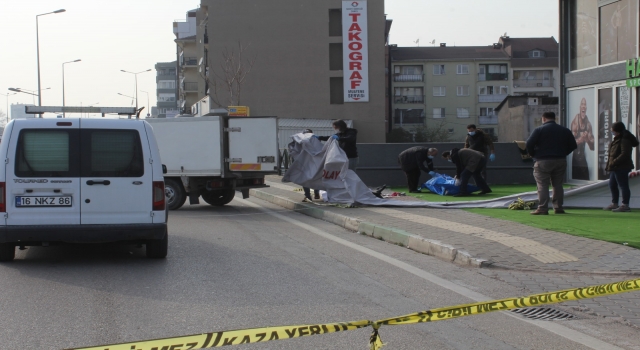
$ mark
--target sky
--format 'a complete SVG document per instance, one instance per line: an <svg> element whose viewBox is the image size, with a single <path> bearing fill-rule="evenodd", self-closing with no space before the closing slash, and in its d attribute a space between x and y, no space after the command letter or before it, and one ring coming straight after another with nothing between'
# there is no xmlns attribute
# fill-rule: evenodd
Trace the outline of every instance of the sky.
<svg viewBox="0 0 640 350"><path fill-rule="evenodd" d="M67 12L39 17L41 89L51 88L42 92L42 105L62 105L62 63L78 59L82 61L65 65L65 100L67 106L94 106L125 107L135 105L134 99L118 95L136 96L134 76L120 71L140 72L149 69L153 71L138 74L138 104L142 106L150 106L156 105L154 63L175 61L176 57L175 37L172 30L173 21L185 21L186 12L199 6L199 1L173 0L24 0L20 1L0 0L2 7L0 14L0 111L6 111L8 87L37 91L36 15L63 9ZM427 46L435 38L436 45L445 41L448 46L490 45L506 32L511 37L558 37L558 0L491 0L487 1L467 0L385 0L386 17L393 20L389 43L401 46ZM18 103L37 104L37 97L21 93L8 96L9 104Z"/></svg>

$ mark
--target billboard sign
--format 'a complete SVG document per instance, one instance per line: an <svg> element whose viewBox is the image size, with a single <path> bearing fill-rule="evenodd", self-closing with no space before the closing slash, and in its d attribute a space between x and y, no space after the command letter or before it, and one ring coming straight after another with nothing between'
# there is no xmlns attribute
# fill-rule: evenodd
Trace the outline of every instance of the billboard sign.
<svg viewBox="0 0 640 350"><path fill-rule="evenodd" d="M367 1L342 1L343 52L344 92L344 102L369 102L368 62L368 35L367 12Z"/></svg>

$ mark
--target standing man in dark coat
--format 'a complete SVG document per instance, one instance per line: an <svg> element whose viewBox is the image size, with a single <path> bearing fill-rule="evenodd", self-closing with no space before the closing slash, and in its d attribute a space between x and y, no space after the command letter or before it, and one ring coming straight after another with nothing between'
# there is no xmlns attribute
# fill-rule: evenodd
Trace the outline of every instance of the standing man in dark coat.
<svg viewBox="0 0 640 350"><path fill-rule="evenodd" d="M420 174L421 176L421 170L426 172L433 176L435 175L432 158L437 155L438 151L437 149L418 146L407 149L398 155L398 162L401 168L406 174L410 194L411 193L421 193L418 189Z"/></svg>
<svg viewBox="0 0 640 350"><path fill-rule="evenodd" d="M534 215L548 215L549 189L549 184L551 183L553 190L552 202L555 214L564 214L563 203L563 198L564 194L563 183L565 179L567 164L566 157L574 151L577 147L576 140L572 131L555 123L555 112L545 112L542 116L542 125L534 130L526 142L526 147L527 151L535 161L534 166L534 177L536 181L539 203L538 208L529 214Z"/></svg>
<svg viewBox="0 0 640 350"><path fill-rule="evenodd" d="M471 149L480 152L484 154L485 158L492 162L495 160L495 150L493 140L490 135L486 134L481 130L476 128L476 124L470 124L467 126L468 134L465 141L464 149ZM482 176L486 182L487 177L486 174L486 166L482 172Z"/></svg>
<svg viewBox="0 0 640 350"><path fill-rule="evenodd" d="M467 189L468 181L472 176L477 186L481 188L481 192L479 194L491 193L492 191L480 174L486 165L486 157L480 152L465 148L463 149L453 148L451 151L443 152L442 157L448 161L454 163L456 166L456 185L460 185L460 193L453 196L456 197L462 197L469 196L470 194Z"/></svg>
<svg viewBox="0 0 640 350"><path fill-rule="evenodd" d="M357 134L357 130L352 128L348 128L346 123L342 120L336 120L331 124L336 132L337 133L331 136L318 136L319 140L326 141L332 138L338 141L339 145L345 152L349 161L348 168L351 170L356 171L358 162L358 156L356 144Z"/></svg>

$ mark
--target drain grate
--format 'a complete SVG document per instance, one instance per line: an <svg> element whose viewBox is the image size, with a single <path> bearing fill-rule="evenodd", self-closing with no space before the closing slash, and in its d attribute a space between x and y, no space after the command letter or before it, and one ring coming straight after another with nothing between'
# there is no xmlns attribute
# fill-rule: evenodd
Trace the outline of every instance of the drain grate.
<svg viewBox="0 0 640 350"><path fill-rule="evenodd" d="M573 315L567 312L552 308L546 307L536 307L532 308L519 308L510 310L510 311L521 315L527 318L531 319L548 321L559 320L563 320L574 319L576 315Z"/></svg>

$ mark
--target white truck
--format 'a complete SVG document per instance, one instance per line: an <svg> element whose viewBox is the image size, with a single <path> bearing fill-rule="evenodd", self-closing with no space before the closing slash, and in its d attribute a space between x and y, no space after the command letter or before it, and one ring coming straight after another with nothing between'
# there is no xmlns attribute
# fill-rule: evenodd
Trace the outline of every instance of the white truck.
<svg viewBox="0 0 640 350"><path fill-rule="evenodd" d="M249 196L249 188L269 187L265 184L265 175L278 173L279 158L277 117L247 117L205 116L200 117L152 118L145 119L153 128L159 147L161 159L168 171L164 174L167 205L171 211L180 208L189 197L190 204L198 204L200 196L208 205L223 206L233 199L236 191L240 191L245 199Z"/></svg>

